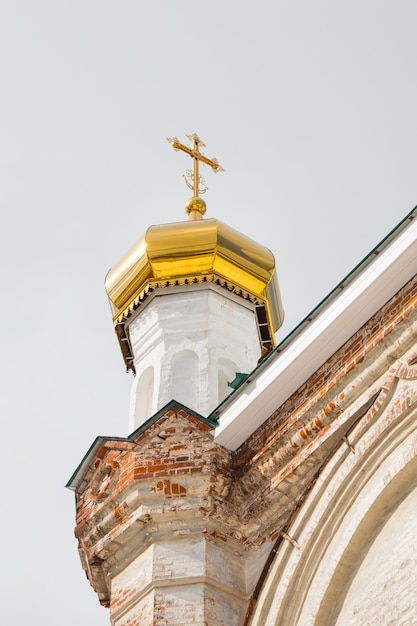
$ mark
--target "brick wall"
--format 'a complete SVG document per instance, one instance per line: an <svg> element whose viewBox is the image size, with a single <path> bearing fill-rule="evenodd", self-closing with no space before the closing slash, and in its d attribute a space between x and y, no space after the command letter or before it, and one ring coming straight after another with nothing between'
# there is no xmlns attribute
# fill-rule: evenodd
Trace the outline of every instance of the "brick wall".
<svg viewBox="0 0 417 626"><path fill-rule="evenodd" d="M322 409L324 414L335 412L337 405L337 396L338 384L346 382L347 377L352 378L354 370L366 368L365 358L373 351L380 346L385 349L382 343L388 340L390 334L415 310L417 302L417 277L415 277L407 284L358 331L354 334L350 340L325 363L259 428L252 435L241 447L237 452L237 458L248 459L251 455L264 453L265 447L271 447L274 441L281 432L295 422L300 415L304 415L334 389L336 400L331 401ZM256 463L256 459L249 464L245 463L247 469L251 464ZM321 427L318 421L317 428Z"/></svg>
<svg viewBox="0 0 417 626"><path fill-rule="evenodd" d="M273 509L273 491L282 489L288 480L299 487L293 493L294 506L286 527L290 541L277 538L276 555L267 571L251 617L250 626L270 626L282 623L291 626L397 625L410 626L416 624L417 606L415 587L417 571L415 524L417 453L417 335L416 278L407 285L344 346L258 430L238 452L249 460L243 465L241 481L250 492L252 476L256 478L251 496L254 504L263 488L263 501L268 502L267 511ZM309 473L309 465L329 443L329 453L314 467L306 484L302 473ZM321 424L314 433L314 417L318 417Z"/></svg>

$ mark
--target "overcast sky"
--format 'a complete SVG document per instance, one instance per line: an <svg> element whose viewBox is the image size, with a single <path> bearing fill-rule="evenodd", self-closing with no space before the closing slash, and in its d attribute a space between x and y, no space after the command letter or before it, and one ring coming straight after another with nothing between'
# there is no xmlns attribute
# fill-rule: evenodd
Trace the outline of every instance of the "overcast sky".
<svg viewBox="0 0 417 626"><path fill-rule="evenodd" d="M164 138L197 132L207 145L205 153L218 159L226 171L216 176L205 167L207 212L270 248L275 254L286 320L276 339L281 340L417 203L417 4L415 0L218 1L164 0L0 0L0 176L2 297L1 350L2 482L2 623L15 626L37 623L46 626L105 626L111 622L83 574L73 533L75 510L73 493L63 488L96 435L127 436L130 377L125 374L103 285L105 274L151 224L185 220L184 205L190 194L181 177L190 160L170 147Z"/></svg>

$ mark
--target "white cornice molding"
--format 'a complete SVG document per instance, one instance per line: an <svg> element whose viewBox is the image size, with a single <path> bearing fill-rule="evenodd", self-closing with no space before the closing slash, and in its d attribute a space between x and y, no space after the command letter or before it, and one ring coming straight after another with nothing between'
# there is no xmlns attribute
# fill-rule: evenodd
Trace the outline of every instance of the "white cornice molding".
<svg viewBox="0 0 417 626"><path fill-rule="evenodd" d="M254 372L242 386L220 410L220 419L214 435L216 442L234 451L284 402L404 285L417 273L417 219L411 218L407 225L396 233L393 238L375 250L375 255L371 262L359 268L351 282L329 297L305 323L303 328L285 345L280 353L275 353L263 366Z"/></svg>

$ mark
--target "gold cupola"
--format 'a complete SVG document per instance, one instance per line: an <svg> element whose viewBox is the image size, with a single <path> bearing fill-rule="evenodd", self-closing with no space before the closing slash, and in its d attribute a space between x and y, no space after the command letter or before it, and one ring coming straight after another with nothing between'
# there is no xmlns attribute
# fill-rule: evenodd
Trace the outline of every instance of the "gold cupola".
<svg viewBox="0 0 417 626"><path fill-rule="evenodd" d="M201 154L199 148L204 145L196 134L190 136L194 147L183 146L176 138L169 141L176 150L181 150L193 157L194 169L190 175L194 195L186 204L189 221L151 226L143 236L106 276L105 285L112 309L114 324L127 369L134 371L134 359L126 326L130 320L156 290L160 292L181 286L212 283L252 303L255 308L261 346L264 354L274 345L274 334L283 322L283 312L275 269L275 260L270 250L214 218L204 219L205 203L199 196L204 190L198 188L202 181L198 171L199 160L207 164L215 171L223 171L215 159L209 160Z"/></svg>

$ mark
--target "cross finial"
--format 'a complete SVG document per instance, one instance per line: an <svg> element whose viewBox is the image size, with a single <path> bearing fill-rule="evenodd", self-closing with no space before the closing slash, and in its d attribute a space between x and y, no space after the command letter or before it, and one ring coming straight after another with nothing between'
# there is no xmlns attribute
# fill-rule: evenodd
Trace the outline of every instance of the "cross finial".
<svg viewBox="0 0 417 626"><path fill-rule="evenodd" d="M193 197L186 203L186 211L189 215L191 219L200 219L205 212L206 208L204 200L200 199L200 194L204 194L207 190L207 187L204 187L205 182L204 178L199 175L199 162L209 165L215 173L220 172L224 170L215 158L209 159L200 152L200 147L205 147L205 145L200 139L196 133L186 136L192 144L191 148L180 143L176 137L166 139L171 144L175 151L181 150L190 156L193 160L193 166L192 170L187 170L184 179L187 185L193 192Z"/></svg>

